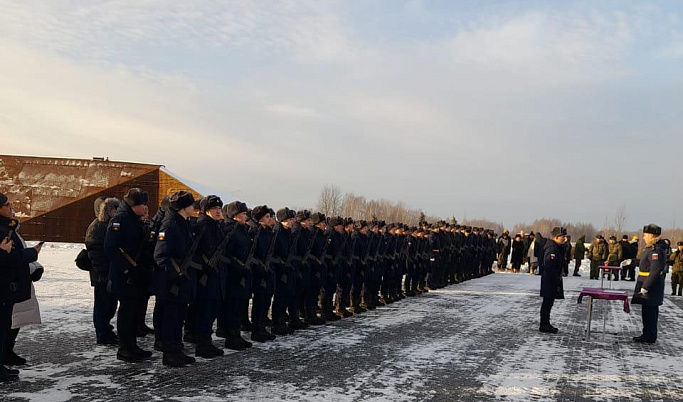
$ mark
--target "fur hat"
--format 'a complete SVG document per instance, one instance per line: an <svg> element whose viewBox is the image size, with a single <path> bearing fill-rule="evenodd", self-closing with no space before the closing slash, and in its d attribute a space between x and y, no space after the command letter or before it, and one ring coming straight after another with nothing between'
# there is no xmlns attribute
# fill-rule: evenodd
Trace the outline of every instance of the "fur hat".
<svg viewBox="0 0 683 402"><path fill-rule="evenodd" d="M553 237L562 236L567 236L567 231L565 228L561 227L554 227L551 232L551 236Z"/></svg>
<svg viewBox="0 0 683 402"><path fill-rule="evenodd" d="M223 203L219 196L214 195L209 195L205 197L202 197L199 204L201 211L205 212L216 207L223 208Z"/></svg>
<svg viewBox="0 0 683 402"><path fill-rule="evenodd" d="M270 213L270 208L265 205L261 205L263 206L258 206L253 209L252 212L252 217L255 221L259 221L268 214Z"/></svg>
<svg viewBox="0 0 683 402"><path fill-rule="evenodd" d="M330 217L329 219L329 223L331 226L344 225L344 219L338 216L334 217Z"/></svg>
<svg viewBox="0 0 683 402"><path fill-rule="evenodd" d="M188 207L194 205L195 201L192 194L184 190L181 190L174 193L170 196L169 203L170 208L177 211Z"/></svg>
<svg viewBox="0 0 683 402"><path fill-rule="evenodd" d="M316 212L311 215L312 224L315 225L316 225L322 222L326 222L326 218L324 214L319 212Z"/></svg>
<svg viewBox="0 0 683 402"><path fill-rule="evenodd" d="M310 211L306 210L300 210L302 211L298 211L295 216L297 220L297 221L301 222L311 218L311 214Z"/></svg>
<svg viewBox="0 0 683 402"><path fill-rule="evenodd" d="M643 233L645 233L652 234L656 236L660 236L662 231L662 228L655 224L650 224L643 227Z"/></svg>
<svg viewBox="0 0 683 402"><path fill-rule="evenodd" d="M289 219L295 218L296 214L295 212L287 207L278 210L276 215L278 222L282 222Z"/></svg>
<svg viewBox="0 0 683 402"><path fill-rule="evenodd" d="M132 207L140 205L146 205L149 201L149 197L148 192L139 188L131 188L124 197L124 201L130 206Z"/></svg>
<svg viewBox="0 0 683 402"><path fill-rule="evenodd" d="M230 218L234 218L234 216L244 212L248 212L248 208L247 208L246 204L240 201L234 201L228 204L227 203L226 209L225 207L227 213L225 215Z"/></svg>

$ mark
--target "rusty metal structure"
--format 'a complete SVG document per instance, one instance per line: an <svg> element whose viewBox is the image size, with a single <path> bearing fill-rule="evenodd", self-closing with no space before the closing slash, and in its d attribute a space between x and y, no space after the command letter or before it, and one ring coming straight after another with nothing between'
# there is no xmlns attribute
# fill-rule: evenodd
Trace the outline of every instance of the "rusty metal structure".
<svg viewBox="0 0 683 402"><path fill-rule="evenodd" d="M130 188L139 187L149 192L150 199L149 206L151 216L155 213L163 197L179 190L190 191L196 198L202 195L166 171L163 165L113 161L104 158L82 159L6 155L0 155L0 191L8 196L21 223L21 234L27 240L42 240L50 242L82 243L88 226L94 218L94 202L99 196L122 198Z"/></svg>

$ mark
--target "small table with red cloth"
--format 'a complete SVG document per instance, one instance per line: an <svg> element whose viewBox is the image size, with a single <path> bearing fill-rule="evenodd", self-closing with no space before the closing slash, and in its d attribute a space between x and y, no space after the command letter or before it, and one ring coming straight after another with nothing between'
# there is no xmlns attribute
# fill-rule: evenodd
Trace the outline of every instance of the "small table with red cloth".
<svg viewBox="0 0 683 402"><path fill-rule="evenodd" d="M578 298L578 303L581 303L582 299L584 296L588 297L587 310L587 320L586 339L590 339L593 302L594 299L613 300L623 300L624 306L624 310L626 313L630 313L629 296L625 291L615 291L596 288L583 288ZM606 319L606 312L603 319L603 336L604 334Z"/></svg>

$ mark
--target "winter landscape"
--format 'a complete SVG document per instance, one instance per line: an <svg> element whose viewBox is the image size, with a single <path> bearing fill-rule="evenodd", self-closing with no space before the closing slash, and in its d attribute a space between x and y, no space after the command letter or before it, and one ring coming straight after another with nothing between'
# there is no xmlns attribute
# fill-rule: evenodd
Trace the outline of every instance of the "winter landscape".
<svg viewBox="0 0 683 402"><path fill-rule="evenodd" d="M538 332L539 276L498 273L407 299L362 315L278 339L243 352L227 352L226 356L212 360L199 359L195 366L175 370L162 366L158 352L150 362L134 365L115 360L115 348L95 345L91 314L92 299L87 273L78 270L72 262L82 246L75 244L47 244L39 258L47 270L36 286L44 324L21 329L16 350L29 360L18 382L4 384L0 390L1 401L123 401L142 400L179 401L256 401L260 400L345 401L499 400L504 401L552 400L589 401L639 400L676 401L683 397L681 346L683 298L666 297L660 316L660 338L655 345L634 344L630 338L640 331L640 308L634 305L630 314L624 313L622 302L596 300L591 339L585 341L586 301L577 304L579 290L597 284L587 279L587 259L581 269L582 277L564 277L566 299L557 301L552 317L560 332L555 335ZM611 288L632 292L633 282L618 281ZM153 340L150 335L139 343L150 350ZM602 333L604 312L606 333Z"/></svg>

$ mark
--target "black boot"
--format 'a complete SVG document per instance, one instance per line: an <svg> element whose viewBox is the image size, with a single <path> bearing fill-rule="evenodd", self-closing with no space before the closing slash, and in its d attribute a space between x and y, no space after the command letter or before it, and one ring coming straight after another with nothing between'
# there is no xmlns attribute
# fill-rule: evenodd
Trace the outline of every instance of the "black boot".
<svg viewBox="0 0 683 402"><path fill-rule="evenodd" d="M164 352L162 361L163 365L173 367L183 367L196 361L193 357L185 355L181 350L176 352Z"/></svg>
<svg viewBox="0 0 683 402"><path fill-rule="evenodd" d="M218 348L214 346L211 340L210 336L208 337L203 337L198 340L197 346L195 352L195 356L210 359L218 356L222 356L224 354L223 350Z"/></svg>
<svg viewBox="0 0 683 402"><path fill-rule="evenodd" d="M288 325L290 329L297 330L304 330L308 328L308 324L305 323L298 319L295 319L290 321Z"/></svg>
<svg viewBox="0 0 683 402"><path fill-rule="evenodd" d="M12 350L11 350L7 352L6 353L4 359L4 364L8 365L9 366L20 366L26 364L27 360L19 356Z"/></svg>
<svg viewBox="0 0 683 402"><path fill-rule="evenodd" d="M12 371L4 366L0 365L0 383L3 382L10 382L17 381L18 379L18 370L14 370L17 372Z"/></svg>
<svg viewBox="0 0 683 402"><path fill-rule="evenodd" d="M247 349L247 347L244 340L241 336L238 330L226 330L225 344L225 348L233 350L240 351Z"/></svg>
<svg viewBox="0 0 683 402"><path fill-rule="evenodd" d="M138 356L142 359L146 359L151 357L153 352L145 350L141 349L138 345L134 345L132 351Z"/></svg>
<svg viewBox="0 0 683 402"><path fill-rule="evenodd" d="M548 323L541 323L539 329L540 332L549 333L557 333L558 331L559 330Z"/></svg>
<svg viewBox="0 0 683 402"><path fill-rule="evenodd" d="M117 359L120 360L131 363L135 363L140 362L144 360L144 358L136 353L136 351L132 348L119 348L117 355Z"/></svg>

